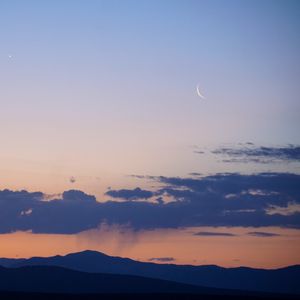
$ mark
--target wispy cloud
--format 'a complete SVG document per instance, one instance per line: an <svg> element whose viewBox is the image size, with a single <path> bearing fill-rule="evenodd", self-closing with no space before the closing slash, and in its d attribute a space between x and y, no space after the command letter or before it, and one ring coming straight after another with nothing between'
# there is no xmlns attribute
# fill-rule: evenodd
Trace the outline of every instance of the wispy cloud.
<svg viewBox="0 0 300 300"><path fill-rule="evenodd" d="M76 182L76 178L73 176L72 175L69 179L69 180L71 183L75 183Z"/></svg>
<svg viewBox="0 0 300 300"><path fill-rule="evenodd" d="M268 209L266 210L267 214L272 215L277 214L282 215L286 215L286 216L295 214L296 213L300 213L300 204L295 202L288 202L286 206L284 206L270 205Z"/></svg>
<svg viewBox="0 0 300 300"><path fill-rule="evenodd" d="M175 261L175 258L171 257L159 257L155 258L151 258L147 260L152 262L154 261L165 262L171 262Z"/></svg>
<svg viewBox="0 0 300 300"><path fill-rule="evenodd" d="M214 237L216 236L231 237L236 236L235 234L223 232L207 232L199 231L201 232L197 232L192 235L199 236L210 236Z"/></svg>
<svg viewBox="0 0 300 300"><path fill-rule="evenodd" d="M277 162L300 162L300 146L296 145L290 145L279 147L274 147L256 146L252 143L248 143L235 147L221 147L211 151L211 153L218 155L222 155L223 157L222 162L252 163L265 163L265 164Z"/></svg>
<svg viewBox="0 0 300 300"><path fill-rule="evenodd" d="M262 232L256 231L254 232L248 232L247 234L252 236L261 237L273 237L280 236L280 234L273 233L267 232Z"/></svg>

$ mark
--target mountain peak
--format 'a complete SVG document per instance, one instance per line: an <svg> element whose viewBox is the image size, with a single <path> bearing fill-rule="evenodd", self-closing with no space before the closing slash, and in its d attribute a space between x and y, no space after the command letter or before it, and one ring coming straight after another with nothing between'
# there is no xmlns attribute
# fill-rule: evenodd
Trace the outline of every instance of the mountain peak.
<svg viewBox="0 0 300 300"><path fill-rule="evenodd" d="M237 268L224 268L212 265L204 266L177 265L175 264L160 264L141 262L126 258L110 256L101 252L90 250L86 250L81 252L71 253L64 256L42 257L38 257L27 259L8 259L0 260L0 265L7 267L38 266L53 266L91 273L114 274L132 275L136 276L160 279L174 281L192 285L231 289L279 293L296 293L300 294L299 282L300 270L299 266L292 266L273 270L255 269L243 267Z"/></svg>
<svg viewBox="0 0 300 300"><path fill-rule="evenodd" d="M106 254L98 251L92 250L82 250L84 251L70 253L64 256L76 256L81 255L79 256L83 255L85 256L87 255L92 256L90 255L106 256L110 256Z"/></svg>

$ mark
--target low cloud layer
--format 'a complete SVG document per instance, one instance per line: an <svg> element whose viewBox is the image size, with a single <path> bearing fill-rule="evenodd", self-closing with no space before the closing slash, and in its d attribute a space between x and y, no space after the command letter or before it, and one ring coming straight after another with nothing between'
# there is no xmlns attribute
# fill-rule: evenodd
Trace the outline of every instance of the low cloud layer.
<svg viewBox="0 0 300 300"><path fill-rule="evenodd" d="M245 145L237 147L223 147L210 151L214 154L223 156L222 162L251 163L265 163L265 164L277 162L300 162L300 146L296 145L289 145L282 147L258 147L251 143L246 143Z"/></svg>
<svg viewBox="0 0 300 300"><path fill-rule="evenodd" d="M158 257L156 258L151 258L147 261L156 262L154 261L163 262L172 262L176 260L172 257Z"/></svg>
<svg viewBox="0 0 300 300"><path fill-rule="evenodd" d="M267 232L262 232L256 231L254 232L248 232L248 235L259 237L271 237L280 236L279 234Z"/></svg>
<svg viewBox="0 0 300 300"><path fill-rule="evenodd" d="M0 191L0 233L6 233L21 230L27 230L36 233L62 233L71 234L98 227L101 224L128 226L134 230L164 228L174 228L198 226L241 226L245 227L276 226L300 228L300 213L298 209L300 202L300 175L285 173L265 173L246 175L229 173L197 178L166 177L160 176L146 178L159 182L162 187L153 192L137 188L132 190L118 190L106 192L113 198L117 196L125 201L112 200L105 202L97 202L95 197L76 190L70 190L50 201L45 201L45 196L42 192L14 191L6 190ZM132 201L132 199L147 199L151 196L158 197L162 201Z"/></svg>
<svg viewBox="0 0 300 300"><path fill-rule="evenodd" d="M236 236L235 234L222 232L206 232L200 231L202 232L197 232L193 234L196 236L213 236L211 237L220 236L229 237Z"/></svg>
<svg viewBox="0 0 300 300"><path fill-rule="evenodd" d="M138 187L132 190L128 189L114 190L110 190L106 192L106 195L110 196L114 198L118 198L127 200L131 200L146 199L150 198L154 195L153 192L145 190L143 190Z"/></svg>

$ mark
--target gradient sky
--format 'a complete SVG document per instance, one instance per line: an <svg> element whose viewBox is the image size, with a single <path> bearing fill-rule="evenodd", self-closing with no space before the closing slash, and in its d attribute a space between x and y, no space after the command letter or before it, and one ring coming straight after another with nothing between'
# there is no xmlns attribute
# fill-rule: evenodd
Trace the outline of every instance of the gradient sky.
<svg viewBox="0 0 300 300"><path fill-rule="evenodd" d="M286 172L300 174L299 160L265 163L249 162L227 163L210 152L224 146L234 148L241 143L252 142L258 147L283 147L300 144L300 100L300 58L300 2L290 0L239 0L181 0L72 1L68 0L39 1L1 0L0 5L0 83L0 132L1 140L0 163L0 189L39 191L56 196L70 189L77 189L96 196L99 202L110 199L106 193L109 187L116 189L132 189L138 186L152 190L155 183L128 176L133 174L174 177L185 177L192 173L213 174L219 172ZM197 83L207 100L201 100L196 93ZM0 239L5 239L10 233L5 233ZM144 251L140 250L140 257L145 257ZM300 263L299 256L292 261ZM137 258L138 254L125 253ZM221 259L221 264L230 264ZM75 182L69 182L72 175Z"/></svg>

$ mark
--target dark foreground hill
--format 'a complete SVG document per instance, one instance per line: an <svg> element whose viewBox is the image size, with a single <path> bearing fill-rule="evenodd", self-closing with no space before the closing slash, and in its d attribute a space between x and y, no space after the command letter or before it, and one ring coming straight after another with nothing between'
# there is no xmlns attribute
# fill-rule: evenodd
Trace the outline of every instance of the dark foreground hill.
<svg viewBox="0 0 300 300"><path fill-rule="evenodd" d="M299 298L290 296L287 297L270 295L253 295L249 296L231 295L214 295L196 294L174 293L159 293L155 294L151 293L117 294L73 294L51 293L44 293L4 292L0 292L0 299L11 300L22 300L26 299L35 300L142 300L201 300L241 300L239 299L248 300L295 300Z"/></svg>
<svg viewBox="0 0 300 300"><path fill-rule="evenodd" d="M90 273L81 272L54 266L29 266L17 268L8 268L0 267L0 291L38 292L45 293L124 293L198 293L213 294L222 293L215 289L195 286L158 279L146 278L129 275Z"/></svg>
<svg viewBox="0 0 300 300"><path fill-rule="evenodd" d="M190 285L168 281L128 275L89 273L81 272L53 266L27 266L29 267L11 268L0 267L0 298L4 299L103 299L190 299L215 300L238 299L242 298L247 300L270 299L283 299L283 297L279 295L266 294L216 289ZM284 299L296 299L291 296Z"/></svg>
<svg viewBox="0 0 300 300"><path fill-rule="evenodd" d="M216 288L278 293L300 294L300 286L299 282L300 274L300 266L293 266L285 268L273 270L255 269L243 267L237 268L223 268L216 266L198 266L166 264L160 264L140 262L125 258L115 257L109 256L99 252L91 251L82 251L84 252L70 254L65 256L57 256L45 258L36 257L28 259L0 259L0 265L8 267L15 267L35 265L58 266L85 272L98 273L105 273L133 275L179 282L187 284Z"/></svg>

